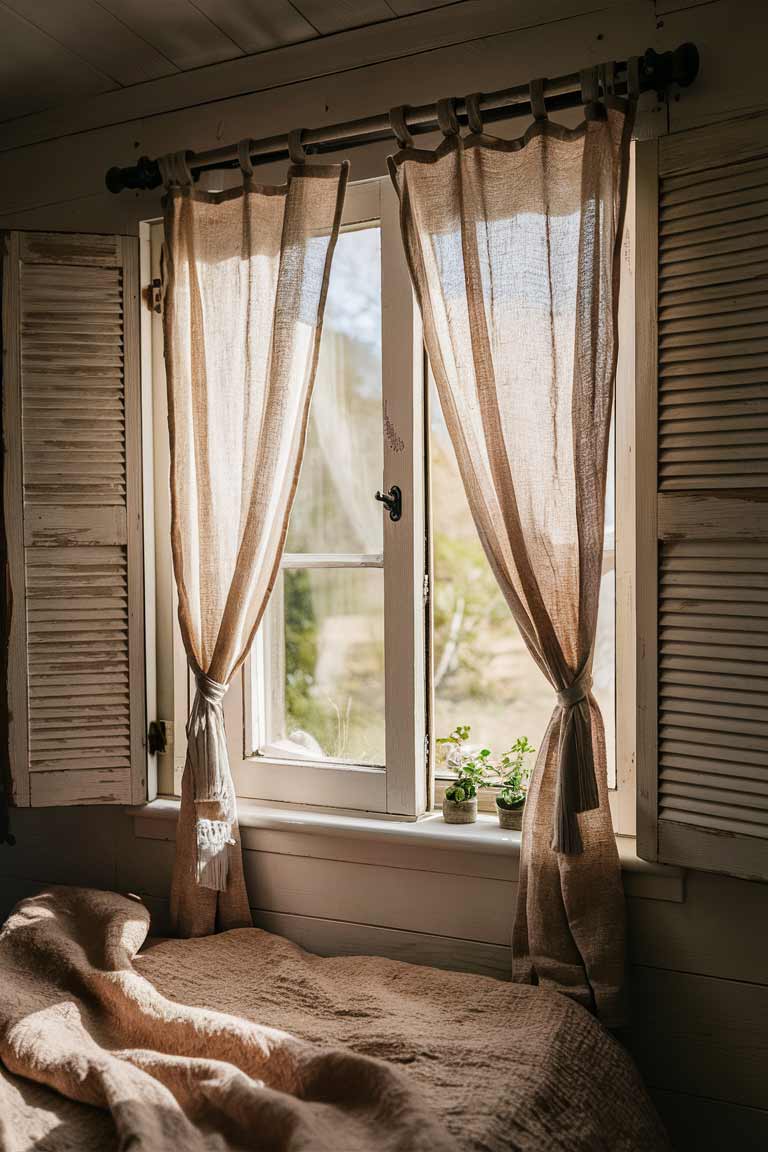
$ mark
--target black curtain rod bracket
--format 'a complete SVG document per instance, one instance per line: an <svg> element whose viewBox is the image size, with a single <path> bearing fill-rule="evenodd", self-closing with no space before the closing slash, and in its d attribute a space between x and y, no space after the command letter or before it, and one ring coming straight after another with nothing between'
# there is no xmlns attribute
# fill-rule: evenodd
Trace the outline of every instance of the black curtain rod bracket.
<svg viewBox="0 0 768 1152"><path fill-rule="evenodd" d="M321 155L394 139L387 113L302 132L302 144L307 155ZM661 98L671 86L687 87L695 80L699 69L699 53L694 43L684 43L674 50L658 53L651 48L640 58L639 79L641 92L656 91ZM484 121L493 122L531 115L528 84L483 95L479 102ZM152 190L162 185L158 161L142 156L135 165L122 168L112 166L106 174L106 187L115 194L127 189ZM544 88L548 110L556 111L579 106L582 102L580 73L575 73L546 81ZM238 168L237 145L228 145L199 153L188 151L186 155L194 180L204 171ZM251 160L255 167L288 158L287 135L282 135L251 142ZM407 125L412 136L426 134L438 130L435 104L407 108ZM615 63L615 92L621 96L627 93L627 61ZM460 124L467 125L466 107L462 98L456 101L456 113Z"/></svg>

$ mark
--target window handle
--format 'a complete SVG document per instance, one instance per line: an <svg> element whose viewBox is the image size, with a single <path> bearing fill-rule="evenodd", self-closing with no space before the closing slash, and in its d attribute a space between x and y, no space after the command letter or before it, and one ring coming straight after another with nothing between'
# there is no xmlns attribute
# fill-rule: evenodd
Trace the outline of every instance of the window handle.
<svg viewBox="0 0 768 1152"><path fill-rule="evenodd" d="M375 494L375 499L383 504L388 509L389 513L390 519L395 522L400 520L402 512L402 495L401 490L397 485L393 485L387 494L377 491Z"/></svg>

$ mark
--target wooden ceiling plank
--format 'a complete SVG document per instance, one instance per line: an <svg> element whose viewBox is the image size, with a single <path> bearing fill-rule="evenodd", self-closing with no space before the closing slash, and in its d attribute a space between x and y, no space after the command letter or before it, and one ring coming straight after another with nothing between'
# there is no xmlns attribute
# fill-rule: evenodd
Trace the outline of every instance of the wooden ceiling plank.
<svg viewBox="0 0 768 1152"><path fill-rule="evenodd" d="M386 0L293 0L294 5L309 22L323 35L394 19L397 15Z"/></svg>
<svg viewBox="0 0 768 1152"><path fill-rule="evenodd" d="M69 0L63 5L60 0L3 0L3 4L55 39L72 53L115 80L117 84L124 86L173 74L179 69L171 61L94 0Z"/></svg>
<svg viewBox="0 0 768 1152"><path fill-rule="evenodd" d="M256 53L315 38L318 34L317 30L289 0L261 0L255 5L252 0L195 0L196 6L245 53Z"/></svg>
<svg viewBox="0 0 768 1152"><path fill-rule="evenodd" d="M3 61L0 73L0 116L5 120L44 110L79 98L102 94L118 86L105 72L92 67L55 39L4 5L0 3L0 41L3 47Z"/></svg>
<svg viewBox="0 0 768 1152"><path fill-rule="evenodd" d="M498 0L464 0L444 8L403 17L371 27L345 31L333 36L288 46L259 56L257 70L251 56L226 61L200 70L193 76L182 73L148 82L129 91L119 90L80 102L75 108L55 109L18 121L0 124L0 152L38 142L62 139L77 133L139 121L142 117L182 111L210 102L260 94L277 85L292 85L347 70L482 40L561 22L564 14L563 0L520 0L513 6L499 5ZM628 34L648 35L646 15L650 10L644 1L634 6L613 35L617 43L616 52L627 52ZM594 0L567 0L566 10L573 19L591 14ZM0 212L14 211L16 206L1 197ZM607 42L595 49L595 58L600 58L611 49ZM204 146L196 140L190 146ZM121 160L118 149L112 155Z"/></svg>
<svg viewBox="0 0 768 1152"><path fill-rule="evenodd" d="M106 9L176 65L180 70L188 70L232 59L244 55L238 45L202 12L198 6L186 0L129 0L98 0Z"/></svg>
<svg viewBox="0 0 768 1152"><path fill-rule="evenodd" d="M395 11L398 16L407 15L419 12L431 10L449 5L456 2L456 0L388 0L390 7Z"/></svg>

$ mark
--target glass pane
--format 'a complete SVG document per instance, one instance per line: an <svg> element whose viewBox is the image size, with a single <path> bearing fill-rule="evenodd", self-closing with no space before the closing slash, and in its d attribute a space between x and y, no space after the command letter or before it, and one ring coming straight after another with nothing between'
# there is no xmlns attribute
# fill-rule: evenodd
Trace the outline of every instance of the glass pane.
<svg viewBox="0 0 768 1152"><path fill-rule="evenodd" d="M447 736L457 724L471 726L470 743L490 747L495 756L504 752L519 736L526 736L538 749L555 703L553 690L530 656L487 561L472 518L433 382L430 406L430 432L434 582L434 640L433 673L435 711L434 728L436 737ZM602 583L596 652L593 671L595 693L604 715L609 759L609 784L614 781L614 581L612 553L606 555L607 571ZM608 486L611 507L606 519L613 523L613 483Z"/></svg>
<svg viewBox="0 0 768 1152"><path fill-rule="evenodd" d="M381 351L380 229L368 227L342 233L338 240L331 271L315 386L312 398L306 448L286 545L288 553L329 553L380 554L382 550L382 514L373 494L382 485L383 469Z"/></svg>
<svg viewBox="0 0 768 1152"><path fill-rule="evenodd" d="M275 683L272 695L270 746L286 756L298 759L330 759L380 765L384 764L384 656L383 570L379 569L340 569L285 569L274 595L273 618L284 623L275 630L270 664Z"/></svg>

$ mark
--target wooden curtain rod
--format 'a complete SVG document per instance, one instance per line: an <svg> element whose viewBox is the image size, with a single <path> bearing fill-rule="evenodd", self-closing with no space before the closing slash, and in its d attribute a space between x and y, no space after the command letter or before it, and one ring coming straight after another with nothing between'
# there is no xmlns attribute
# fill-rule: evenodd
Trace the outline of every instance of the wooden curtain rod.
<svg viewBox="0 0 768 1152"><path fill-rule="evenodd" d="M321 155L391 139L394 135L387 112L320 128L304 130L300 141L307 155ZM694 43L684 43L675 50L659 53L650 48L638 61L639 92L654 90L662 95L672 83L684 87L691 85L699 72L699 53ZM526 84L481 95L477 104L486 123L531 115L530 87ZM121 168L114 166L106 174L106 186L114 194L126 189L152 190L163 184L158 162L147 157L140 157L136 165ZM544 81L544 93L548 110L555 111L575 107L582 103L581 73L574 73ZM194 179L206 171L238 168L237 143L197 153L188 150L186 158ZM250 156L254 167L288 158L288 136L284 134L250 142ZM405 117L408 130L413 136L435 132L439 128L435 104L407 107ZM621 61L604 67L613 70L614 90L619 96L627 93L630 61ZM459 99L454 102L459 124L467 125L466 100Z"/></svg>

